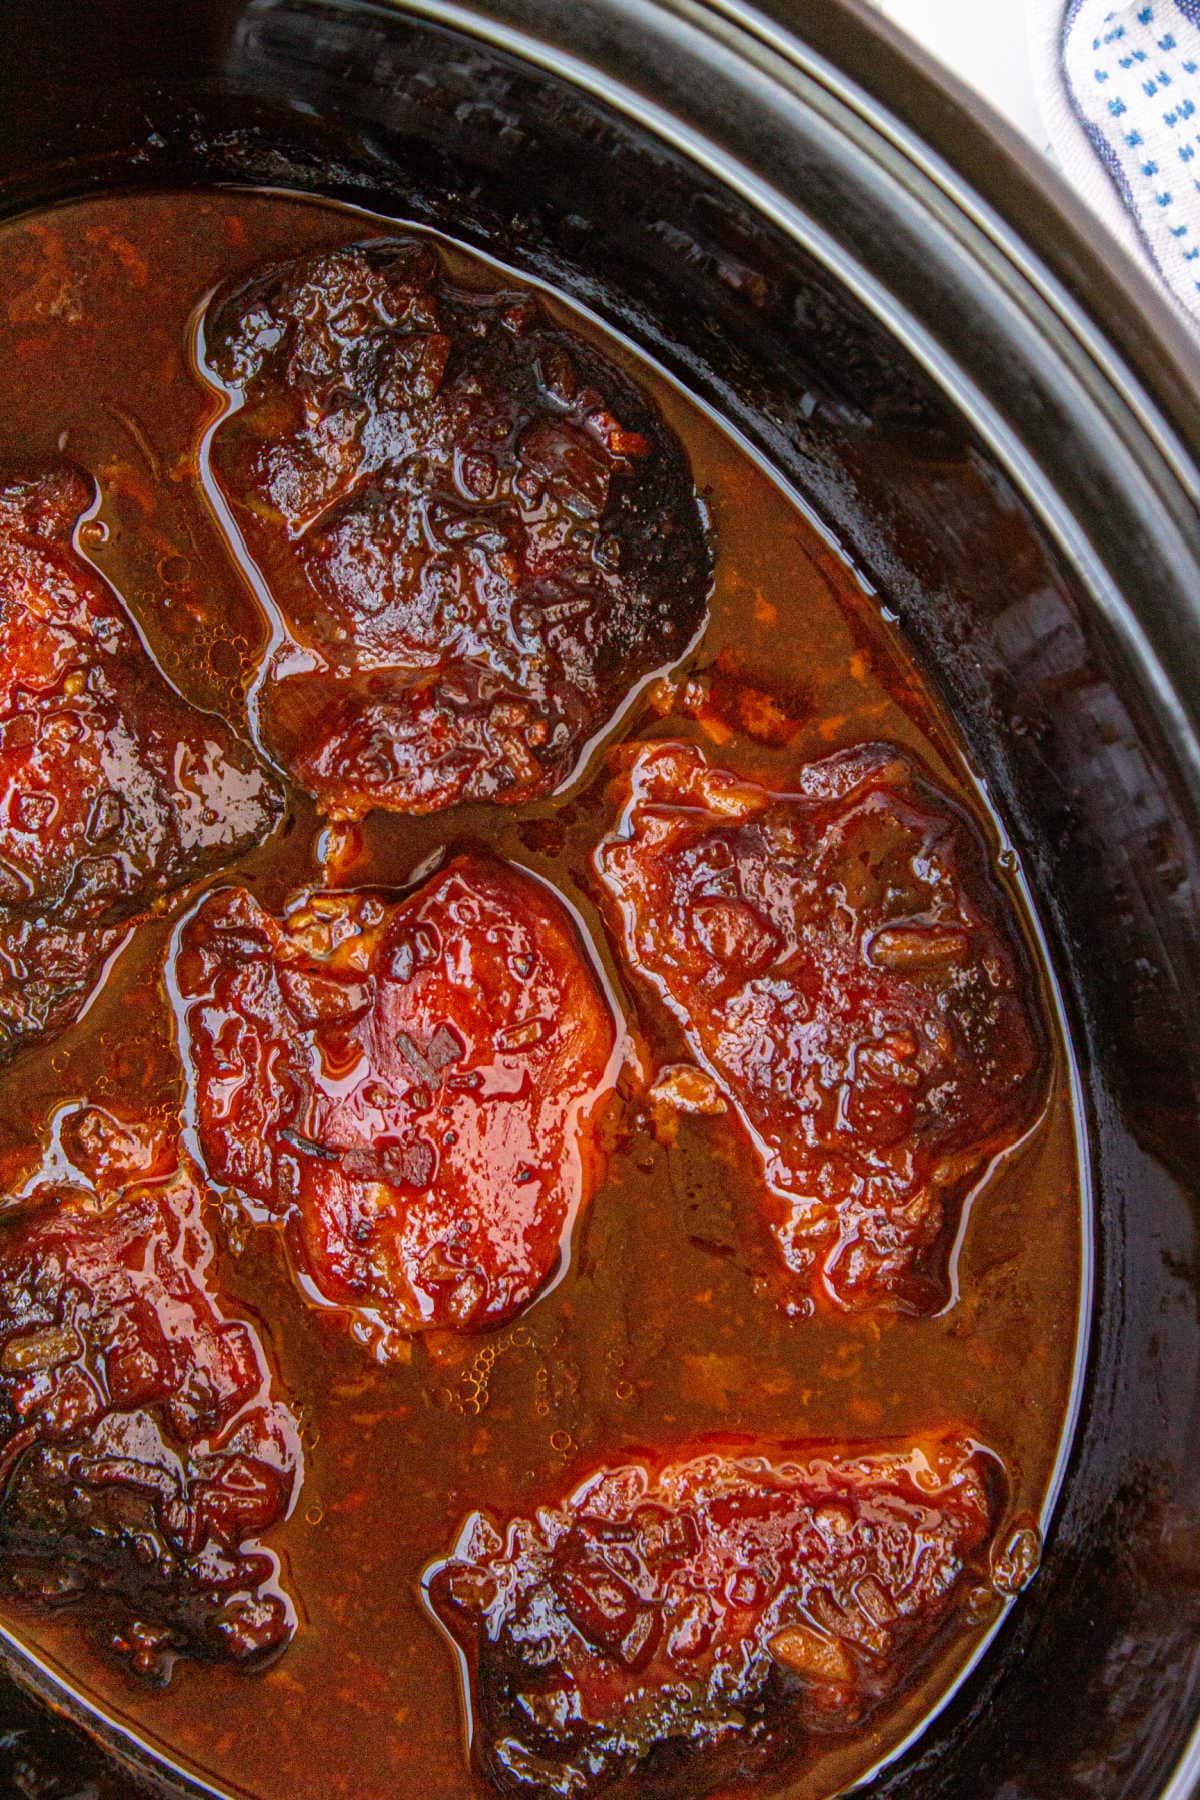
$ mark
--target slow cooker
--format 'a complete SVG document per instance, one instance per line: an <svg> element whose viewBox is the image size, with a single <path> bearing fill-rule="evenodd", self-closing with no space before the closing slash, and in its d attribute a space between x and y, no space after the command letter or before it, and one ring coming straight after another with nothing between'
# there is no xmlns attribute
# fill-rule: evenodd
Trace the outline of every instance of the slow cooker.
<svg viewBox="0 0 1200 1800"><path fill-rule="evenodd" d="M1200 986L1200 359L1175 316L1036 156L859 0L477 0L114 0L86 9L60 0L8 0L0 81L0 201L6 214L103 189L224 183L313 192L408 218L507 256L619 328L739 431L788 481L905 631L948 704L1025 864L1046 927L1081 1069L1093 1230L1091 1343L1071 1453L1041 1572L968 1682L869 1791L898 1800L1181 1800L1200 1789L1200 1564L1200 1084L1194 1023ZM6 1792L201 1793L182 1771L155 1770L114 1723L91 1715L11 1645L0 1762Z"/></svg>

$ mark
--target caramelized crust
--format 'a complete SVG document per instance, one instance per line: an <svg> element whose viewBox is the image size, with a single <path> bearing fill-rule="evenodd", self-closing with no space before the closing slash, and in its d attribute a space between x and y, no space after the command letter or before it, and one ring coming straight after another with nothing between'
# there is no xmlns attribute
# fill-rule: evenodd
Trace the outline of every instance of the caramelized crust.
<svg viewBox="0 0 1200 1800"><path fill-rule="evenodd" d="M694 1055L719 1084L750 1132L766 1178L762 1207L780 1249L791 1295L810 1293L843 1306L929 1311L943 1301L946 1242L959 1204L991 1157L1016 1141L1043 1091L1042 1044L1028 979L976 830L894 747L875 744L842 752L802 769L795 793L777 794L709 765L696 747L664 742L643 747L633 760L626 806L617 829L600 847L596 864L616 908L627 957L681 1022Z"/></svg>
<svg viewBox="0 0 1200 1800"><path fill-rule="evenodd" d="M812 1739L859 1725L902 1684L961 1600L969 1575L980 1576L991 1523L987 1458L965 1439L946 1436L871 1455L803 1445L780 1457L694 1445L665 1466L640 1458L599 1472L563 1501L503 1525L480 1514L469 1519L451 1556L426 1574L427 1604L465 1656L476 1759L499 1792L544 1800L592 1795L689 1796L795 1762Z"/></svg>
<svg viewBox="0 0 1200 1800"><path fill-rule="evenodd" d="M84 1108L60 1118L55 1151L31 1191L7 1201L0 1234L0 1583L17 1602L41 1608L73 1607L141 1676L164 1680L178 1655L256 1663L285 1645L295 1625L291 1605L279 1586L277 1561L257 1540L286 1514L298 1476L299 1447L291 1414L273 1398L262 1348L249 1325L224 1316L209 1286L213 1248L202 1215L203 1192L192 1166L149 1130L127 1128L101 1109Z"/></svg>
<svg viewBox="0 0 1200 1800"><path fill-rule="evenodd" d="M242 854L270 830L279 812L279 798L251 754L220 721L187 705L159 675L116 597L72 547L74 525L93 499L89 482L65 469L39 478L0 480L0 1060L69 1023L79 1012L119 934L113 927L168 891L187 884Z"/></svg>
<svg viewBox="0 0 1200 1800"><path fill-rule="evenodd" d="M679 656L703 620L711 569L702 519L683 450L651 403L611 361L553 321L530 293L468 290L449 281L428 243L382 239L270 267L214 302L204 329L208 363L238 402L211 439L211 470L272 599L278 636L258 688L261 732L280 761L332 816L355 817L374 807L427 813L461 800L528 801L558 788L640 679Z"/></svg>
<svg viewBox="0 0 1200 1800"><path fill-rule="evenodd" d="M594 1122L617 1072L615 1020L564 908L537 879L489 858L459 857L398 905L369 894L319 894L280 921L236 889L210 898L184 928L174 974L183 1006L199 1138L211 1173L268 1214L285 1218L294 1264L321 1301L352 1313L357 1335L381 1356L404 1353L408 1334L431 1328L470 1330L498 1324L525 1306L558 1268L573 1221L597 1180Z"/></svg>
<svg viewBox="0 0 1200 1800"><path fill-rule="evenodd" d="M53 1037L75 1023L99 989L107 959L122 946L127 926L67 926L41 918L28 918L0 907L0 1065L30 1046Z"/></svg>

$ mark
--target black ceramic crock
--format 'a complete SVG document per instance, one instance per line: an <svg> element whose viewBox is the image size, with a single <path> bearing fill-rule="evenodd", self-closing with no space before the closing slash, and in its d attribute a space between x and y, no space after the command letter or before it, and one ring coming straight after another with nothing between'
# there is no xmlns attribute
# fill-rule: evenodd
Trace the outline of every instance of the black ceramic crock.
<svg viewBox="0 0 1200 1800"><path fill-rule="evenodd" d="M870 1784L889 1800L1188 1800L1200 1777L1200 1339L1197 875L1200 865L1200 364L1167 307L1014 137L884 27L863 0L479 0L92 0L5 0L0 10L0 208L6 213L100 188L222 181L318 191L432 225L521 265L614 322L728 418L800 489L834 538L899 618L946 698L1024 860L1065 996L1081 1071L1097 1252L1089 1360L1074 1443L1042 1570L977 1670L913 1748ZM50 1799L128 1796L141 1781L12 1686L0 1690L0 1790Z"/></svg>

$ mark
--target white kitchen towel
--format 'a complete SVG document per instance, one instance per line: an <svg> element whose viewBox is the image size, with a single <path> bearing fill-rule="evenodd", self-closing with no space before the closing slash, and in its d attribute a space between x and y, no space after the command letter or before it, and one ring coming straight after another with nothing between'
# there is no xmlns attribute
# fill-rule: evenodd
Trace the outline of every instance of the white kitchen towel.
<svg viewBox="0 0 1200 1800"><path fill-rule="evenodd" d="M1052 149L1068 177L1125 244L1150 261L1184 313L1200 329L1200 0L1030 0L1035 74Z"/></svg>

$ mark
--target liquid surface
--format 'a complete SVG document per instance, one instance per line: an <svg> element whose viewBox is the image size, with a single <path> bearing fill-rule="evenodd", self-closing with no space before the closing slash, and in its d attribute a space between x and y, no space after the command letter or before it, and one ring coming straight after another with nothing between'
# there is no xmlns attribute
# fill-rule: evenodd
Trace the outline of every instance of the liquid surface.
<svg viewBox="0 0 1200 1800"><path fill-rule="evenodd" d="M1066 1054L1054 1035L1045 1105L970 1207L947 1274L954 1303L933 1317L826 1312L793 1318L764 1289L771 1235L753 1233L762 1173L726 1114L626 1103L564 1276L512 1322L477 1337L414 1339L407 1361L373 1362L339 1318L305 1303L274 1229L246 1230L239 1255L228 1232L208 1276L226 1316L251 1323L299 1427L305 1470L295 1513L269 1537L300 1616L291 1648L260 1675L180 1662L168 1687L151 1690L93 1650L67 1614L39 1618L15 1609L2 1622L106 1713L225 1792L263 1800L444 1800L487 1789L464 1763L459 1670L419 1598L422 1571L448 1553L476 1508L510 1519L559 1501L603 1464L712 1437L876 1442L964 1426L1002 1460L1008 1481L996 1542L1015 1588L1054 1475L1075 1372L1080 1284L1080 1198ZM368 236L380 223L318 204L260 194L101 198L0 228L0 465L19 468L65 459L96 475L102 500L77 542L127 602L155 662L186 700L240 725L270 628L203 495L197 451L222 402L194 365L197 311L214 287L269 260ZM695 741L712 761L786 792L797 767L866 741L896 744L990 829L992 854L1012 867L944 719L884 618L792 500L698 408L620 348L609 345L679 433L709 510L718 555L709 624L677 687L651 687L617 729L621 738ZM311 802L290 787L285 827L225 873L273 914L314 883L398 889L441 850L498 856L546 881L574 913L649 1074L691 1061L681 1028L620 962L591 857L619 810L612 768L597 753L566 795L507 809L471 804L431 818L367 815L347 874ZM69 1031L0 1072L0 1161L11 1185L34 1173L44 1122L67 1101L140 1108L154 1125L173 1128L184 1104L174 1014L161 969L178 922L202 897L202 883L170 898L123 944L94 1003ZM782 1792L814 1800L861 1776L919 1723L993 1623L1000 1603L925 1665L920 1679L848 1739L829 1738ZM491 279L474 259L451 248L446 260L464 284ZM595 328L550 300L561 320L598 338Z"/></svg>

